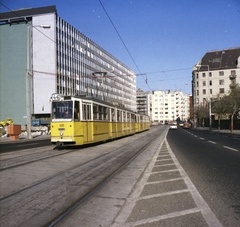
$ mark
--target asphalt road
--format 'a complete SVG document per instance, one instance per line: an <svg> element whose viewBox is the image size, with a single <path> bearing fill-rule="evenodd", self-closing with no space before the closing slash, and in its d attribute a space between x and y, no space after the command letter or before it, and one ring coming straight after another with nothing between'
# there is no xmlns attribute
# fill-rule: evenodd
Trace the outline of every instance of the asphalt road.
<svg viewBox="0 0 240 227"><path fill-rule="evenodd" d="M177 158L197 189L221 223L224 226L232 226L230 227L240 226L240 140L232 136L220 135L206 131L198 131L193 129L185 130L180 128L177 130L170 130L167 137L170 146Z"/></svg>

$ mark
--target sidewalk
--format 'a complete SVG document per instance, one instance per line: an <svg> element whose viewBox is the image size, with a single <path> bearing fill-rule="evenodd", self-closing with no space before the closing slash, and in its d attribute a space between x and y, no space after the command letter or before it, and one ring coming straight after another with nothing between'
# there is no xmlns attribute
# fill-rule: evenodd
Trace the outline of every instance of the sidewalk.
<svg viewBox="0 0 240 227"><path fill-rule="evenodd" d="M203 127L205 128L201 127L197 127L199 128L193 128L191 129L199 130L210 131L218 133L230 134L239 135L240 135L240 129L235 130L235 128L232 132L228 129L220 129L219 133L218 130L217 128L213 128L210 130L209 127Z"/></svg>

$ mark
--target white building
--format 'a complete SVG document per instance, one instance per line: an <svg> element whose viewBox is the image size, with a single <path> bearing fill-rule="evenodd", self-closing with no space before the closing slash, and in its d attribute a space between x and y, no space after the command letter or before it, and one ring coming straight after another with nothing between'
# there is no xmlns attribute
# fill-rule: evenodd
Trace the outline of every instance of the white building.
<svg viewBox="0 0 240 227"><path fill-rule="evenodd" d="M227 49L227 50L207 52L199 62L193 69L192 76L192 84L193 98L194 108L198 105L205 104L209 102L212 98L218 95L222 96L228 93L232 84L240 83L240 48L235 48L231 49Z"/></svg>
<svg viewBox="0 0 240 227"><path fill-rule="evenodd" d="M167 91L169 92L159 91L154 91L152 95L152 118L153 122L163 123L175 121L178 118L183 121L187 121L190 117L190 99L189 95L183 94L182 92L178 91L173 92Z"/></svg>
<svg viewBox="0 0 240 227"><path fill-rule="evenodd" d="M137 98L136 96L137 106L137 111L138 113L150 116L151 121L152 119L152 99L151 101L152 96L150 92L144 92L143 90L139 89L136 92Z"/></svg>

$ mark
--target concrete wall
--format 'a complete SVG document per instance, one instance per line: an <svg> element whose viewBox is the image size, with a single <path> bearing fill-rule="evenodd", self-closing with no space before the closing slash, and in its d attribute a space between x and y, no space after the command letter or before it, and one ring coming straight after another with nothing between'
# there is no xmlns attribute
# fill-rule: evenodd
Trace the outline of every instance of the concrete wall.
<svg viewBox="0 0 240 227"><path fill-rule="evenodd" d="M26 114L26 75L27 37L27 27L26 23L21 23L19 24L14 24L10 25L8 24L0 25L0 120L3 120L7 118L13 118L14 123L23 125L27 123L25 118Z"/></svg>
<svg viewBox="0 0 240 227"><path fill-rule="evenodd" d="M55 14L46 14L42 15L33 17L33 75L34 97L34 105L33 114L47 114L51 112L50 107L50 103L49 101L52 94L56 92L56 75L57 71L56 66L56 45L55 41L56 27L56 18ZM45 29L38 26L40 25L49 25L52 27L49 29Z"/></svg>

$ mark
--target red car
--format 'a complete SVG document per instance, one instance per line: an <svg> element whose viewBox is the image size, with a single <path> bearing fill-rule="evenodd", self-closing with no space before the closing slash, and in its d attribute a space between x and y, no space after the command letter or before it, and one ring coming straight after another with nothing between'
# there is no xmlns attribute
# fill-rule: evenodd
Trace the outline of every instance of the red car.
<svg viewBox="0 0 240 227"><path fill-rule="evenodd" d="M184 129L189 129L189 123L184 123L183 126Z"/></svg>

